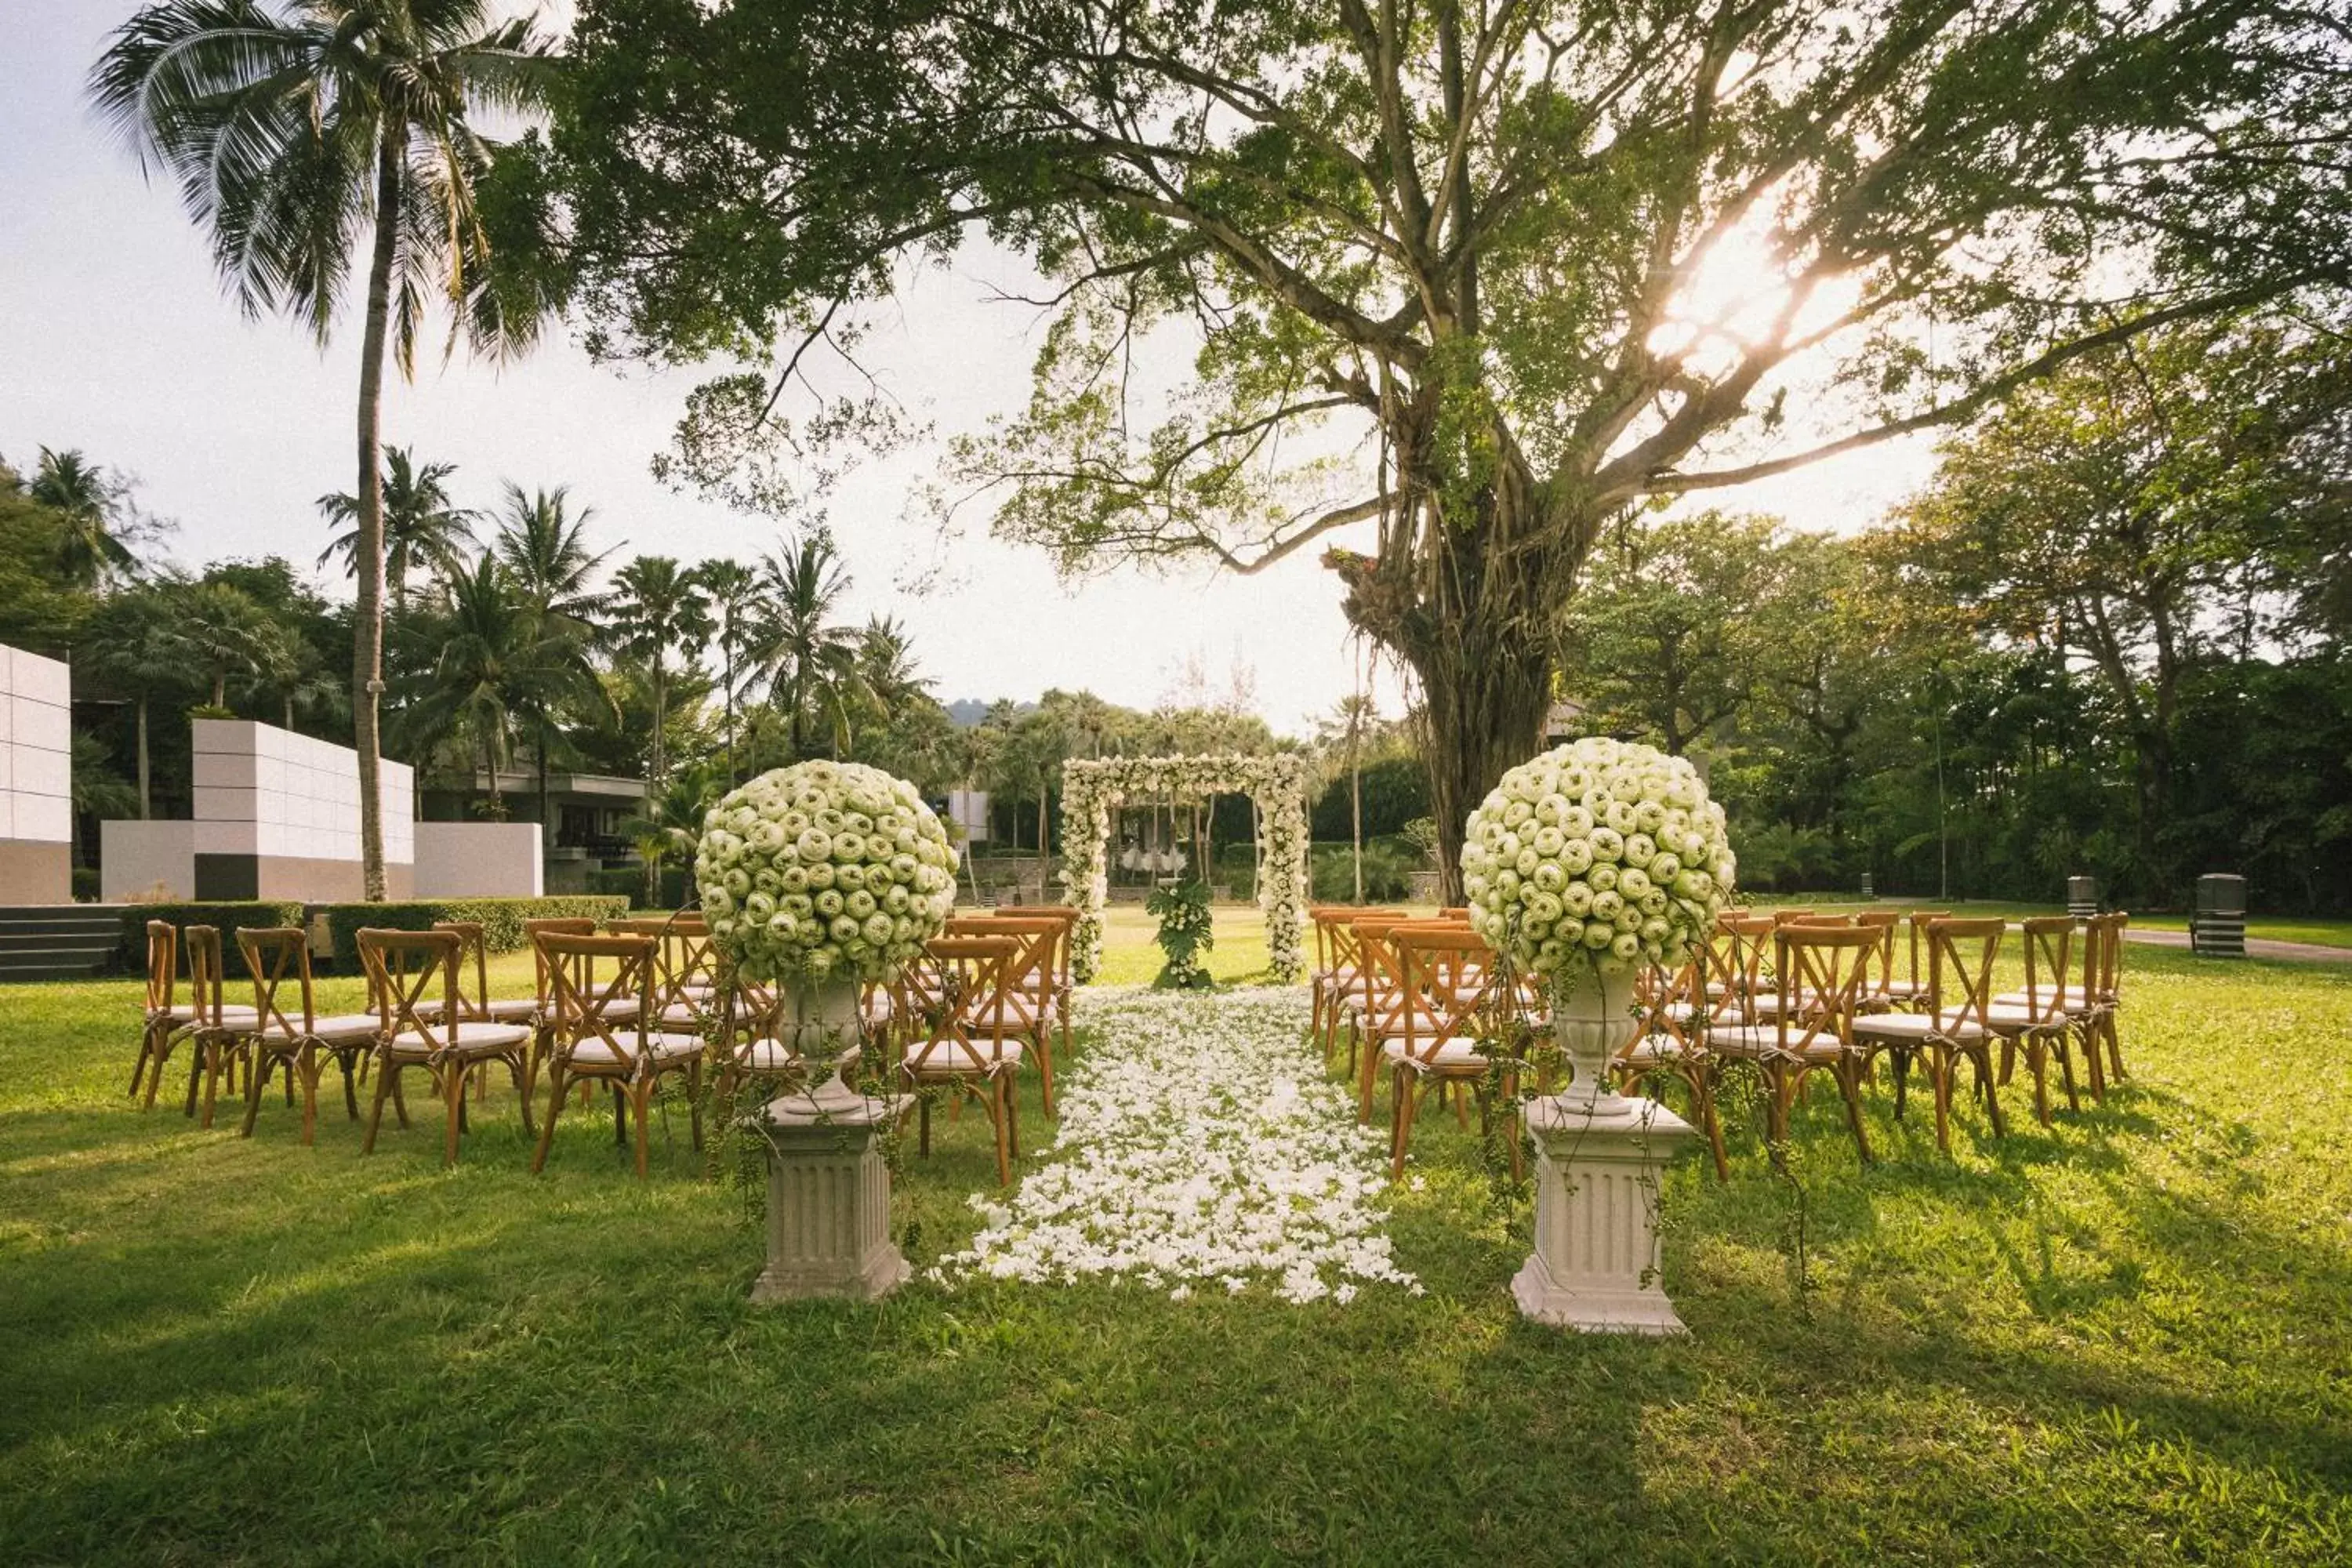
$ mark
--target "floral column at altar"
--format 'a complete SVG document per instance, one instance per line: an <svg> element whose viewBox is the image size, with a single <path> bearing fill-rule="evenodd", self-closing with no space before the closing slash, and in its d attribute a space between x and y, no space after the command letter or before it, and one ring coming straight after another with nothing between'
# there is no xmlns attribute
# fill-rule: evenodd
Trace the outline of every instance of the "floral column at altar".
<svg viewBox="0 0 2352 1568"><path fill-rule="evenodd" d="M1257 804L1262 831L1258 845L1257 904L1265 912L1270 969L1277 982L1294 982L1302 971L1302 936L1307 891L1307 818L1308 760L1299 753L1230 754L1072 760L1063 764L1064 882L1079 914L1074 937L1073 974L1081 984L1092 978L1100 959L1103 911L1108 898L1108 846L1113 809L1129 798L1181 800L1226 794L1247 795Z"/></svg>
<svg viewBox="0 0 2352 1568"><path fill-rule="evenodd" d="M1535 1248L1512 1287L1523 1313L1538 1321L1587 1330L1669 1333L1684 1329L1658 1282L1657 1192L1665 1159L1692 1129L1655 1100L1620 1097L1610 1084L1610 1063L1638 1029L1634 980L1643 966L1677 971L1703 948L1737 871L1721 813L1689 763L1647 747L1591 737L1557 749L1510 771L1468 819L1462 863L1474 926L1493 948L1543 981L1556 1040L1573 1070L1567 1091L1530 1103L1527 1127L1538 1148Z"/></svg>
<svg viewBox="0 0 2352 1568"><path fill-rule="evenodd" d="M753 1292L761 1301L818 1295L880 1296L904 1280L909 1268L888 1237L889 1176L877 1140L900 1111L899 1101L864 1094L844 1078L859 1061L860 987L895 979L942 927L954 901L955 853L942 826L910 784L863 764L810 762L768 773L727 795L707 815L695 869L724 984L773 985L773 1016L753 1022L779 1044L800 1085L766 1106L764 1126L770 1145L769 1262Z"/></svg>

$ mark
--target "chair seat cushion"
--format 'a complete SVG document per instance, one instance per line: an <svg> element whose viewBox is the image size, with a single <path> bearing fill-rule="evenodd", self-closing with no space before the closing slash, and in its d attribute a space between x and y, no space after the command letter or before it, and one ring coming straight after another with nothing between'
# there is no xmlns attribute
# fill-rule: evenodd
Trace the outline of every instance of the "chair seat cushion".
<svg viewBox="0 0 2352 1568"><path fill-rule="evenodd" d="M1932 1037L1953 1042L1970 1042L1982 1038L1986 1032L1973 1016L1948 1009L1939 1015L1896 1013L1876 1014L1855 1021L1853 1031L1858 1038L1902 1044L1923 1041Z"/></svg>
<svg viewBox="0 0 2352 1568"><path fill-rule="evenodd" d="M228 1028L251 1027L258 1021L256 1009L248 1005L226 1005L219 1009L219 1026ZM184 1005L170 1009L169 1017L175 1023L195 1023L199 1021L199 1014L194 1006Z"/></svg>
<svg viewBox="0 0 2352 1568"><path fill-rule="evenodd" d="M2070 986L2056 994L2045 989L2039 997L2040 1005L2046 1008L2053 1003L2069 1011L2081 1011L2088 1005L2085 994L2082 988ZM2032 1006L2035 999L2024 990L1999 994L1992 999L1995 1006L2023 1010Z"/></svg>
<svg viewBox="0 0 2352 1568"><path fill-rule="evenodd" d="M2011 1031L2029 1027L2056 1029L2066 1027L2070 1020L2063 1010L2053 1016L2048 1016L2048 1003L2045 997L2042 1009L2038 1011L2021 1004L2006 1004L1997 1001L1987 1009L1987 1022L1997 1031Z"/></svg>
<svg viewBox="0 0 2352 1568"><path fill-rule="evenodd" d="M1843 1047L1834 1036L1819 1037L1807 1045L1801 1030L1792 1030L1784 1050L1778 1029L1768 1026L1719 1026L1706 1030L1704 1041L1710 1051L1721 1056L1752 1060L1771 1058L1801 1058L1808 1061L1833 1061L1843 1054Z"/></svg>
<svg viewBox="0 0 2352 1568"><path fill-rule="evenodd" d="M978 1076L1018 1067L1023 1060L1024 1048L1021 1041L1007 1039L996 1044L992 1063L991 1044L983 1039L975 1043L981 1059L975 1062L971 1052L953 1039L932 1045L918 1044L908 1047L901 1061L907 1073L919 1079Z"/></svg>
<svg viewBox="0 0 2352 1568"><path fill-rule="evenodd" d="M373 1013L360 1013L315 1018L312 1032L315 1037L331 1044L373 1040L381 1026L381 1019Z"/></svg>
<svg viewBox="0 0 2352 1568"><path fill-rule="evenodd" d="M1395 1037L1382 1041L1381 1050L1384 1059L1419 1069L1435 1068L1444 1070L1466 1068L1485 1068L1490 1058L1479 1048L1481 1042L1471 1037L1449 1037L1436 1042L1433 1051L1428 1037L1414 1038L1409 1057L1406 1039Z"/></svg>
<svg viewBox="0 0 2352 1568"><path fill-rule="evenodd" d="M495 1054L528 1042L533 1031L522 1026L503 1024L461 1023L455 1032L454 1041L436 1041L409 1030L394 1035L387 1043L394 1056L425 1058L445 1048L453 1048L459 1055Z"/></svg>
<svg viewBox="0 0 2352 1568"><path fill-rule="evenodd" d="M1654 1033L1641 1037L1626 1048L1619 1059L1636 1065L1652 1065L1696 1058L1704 1054L1703 1047L1666 1033Z"/></svg>
<svg viewBox="0 0 2352 1568"><path fill-rule="evenodd" d="M627 1060L634 1059L640 1044L633 1032L621 1035L621 1046L629 1055L624 1058L604 1040L593 1037L575 1042L568 1053L572 1062L593 1065L625 1065ZM699 1054L706 1045L700 1036L665 1032L647 1035L642 1046L646 1052L658 1063L676 1062Z"/></svg>

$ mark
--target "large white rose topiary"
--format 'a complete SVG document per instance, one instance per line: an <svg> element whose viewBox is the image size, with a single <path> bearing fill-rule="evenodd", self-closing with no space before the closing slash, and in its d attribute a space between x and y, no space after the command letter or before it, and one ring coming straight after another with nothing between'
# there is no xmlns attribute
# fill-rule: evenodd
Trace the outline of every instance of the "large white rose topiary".
<svg viewBox="0 0 2352 1568"><path fill-rule="evenodd" d="M724 796L707 815L694 868L714 943L749 980L813 983L893 978L942 927L954 902L956 855L941 825L910 784L866 764L808 762L767 773Z"/></svg>
<svg viewBox="0 0 2352 1568"><path fill-rule="evenodd" d="M1648 746L1590 737L1555 749L1509 771L1467 821L1462 864L1473 926L1486 942L1536 973L1555 977L1580 965L1631 968L1645 962L1673 968L1684 964L1728 902L1736 870L1721 808L1710 800L1694 766Z"/></svg>

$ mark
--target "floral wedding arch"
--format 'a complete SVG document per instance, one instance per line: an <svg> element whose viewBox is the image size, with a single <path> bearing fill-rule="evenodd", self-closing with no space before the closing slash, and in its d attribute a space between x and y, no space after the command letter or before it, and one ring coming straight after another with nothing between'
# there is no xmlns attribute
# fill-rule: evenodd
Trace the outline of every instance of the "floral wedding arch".
<svg viewBox="0 0 2352 1568"><path fill-rule="evenodd" d="M1091 978L1100 960L1103 913L1108 894L1108 843L1114 809L1130 797L1166 800L1196 799L1224 793L1251 795L1259 817L1257 900L1266 916L1270 969L1277 982L1294 981L1301 972L1301 934L1307 891L1309 761L1302 754L1218 755L1070 760L1063 765L1064 883L1080 912L1074 938L1073 973L1081 983Z"/></svg>

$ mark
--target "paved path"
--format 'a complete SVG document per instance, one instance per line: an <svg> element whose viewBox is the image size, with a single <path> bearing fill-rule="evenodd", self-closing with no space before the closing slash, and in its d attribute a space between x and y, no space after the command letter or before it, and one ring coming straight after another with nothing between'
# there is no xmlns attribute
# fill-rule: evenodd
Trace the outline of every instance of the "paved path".
<svg viewBox="0 0 2352 1568"><path fill-rule="evenodd" d="M2310 963L2352 963L2352 948L2248 937L2244 943L2249 957ZM2191 945L2187 932L2129 929L2126 933L2128 941L2175 949L2187 949Z"/></svg>

